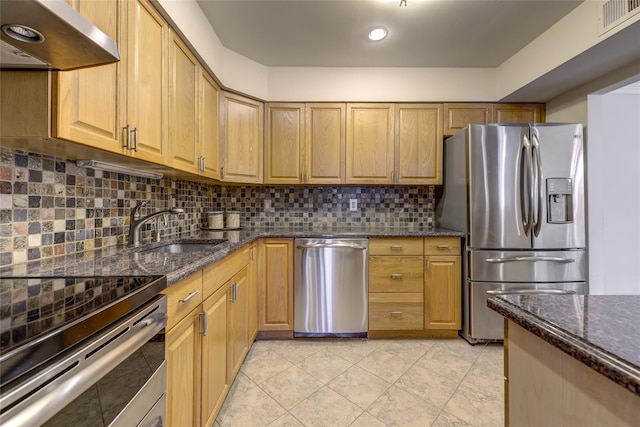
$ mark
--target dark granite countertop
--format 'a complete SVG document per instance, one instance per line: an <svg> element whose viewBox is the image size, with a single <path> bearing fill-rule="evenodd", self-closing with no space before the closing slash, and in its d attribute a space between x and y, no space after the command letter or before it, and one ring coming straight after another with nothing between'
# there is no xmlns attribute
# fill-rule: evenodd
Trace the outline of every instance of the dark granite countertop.
<svg viewBox="0 0 640 427"><path fill-rule="evenodd" d="M570 295L564 296L531 295L527 296L506 296L489 298L488 306L510 320L632 392L640 396L640 295Z"/></svg>
<svg viewBox="0 0 640 427"><path fill-rule="evenodd" d="M463 233L443 229L414 226L395 227L365 226L360 228L348 227L276 227L246 228L230 231L211 231L205 230L156 243L144 244L140 248L118 247L109 247L81 253L39 260L0 268L0 276L5 277L30 276L48 276L52 277L81 276L148 275L166 275L169 286L214 262L219 260L239 248L260 238L273 237L463 237ZM201 242L214 241L218 239L228 240L203 251L186 253L156 253L147 251L155 247L172 243L197 241Z"/></svg>

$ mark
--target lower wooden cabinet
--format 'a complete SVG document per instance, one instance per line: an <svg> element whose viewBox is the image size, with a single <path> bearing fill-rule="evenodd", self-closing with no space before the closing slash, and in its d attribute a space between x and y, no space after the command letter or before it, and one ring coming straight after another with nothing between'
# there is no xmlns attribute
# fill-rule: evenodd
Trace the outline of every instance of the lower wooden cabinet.
<svg viewBox="0 0 640 427"><path fill-rule="evenodd" d="M201 332L201 318L199 309L195 309L186 316L166 333L165 356L167 363L167 424L173 426L194 426L199 424L200 383Z"/></svg>
<svg viewBox="0 0 640 427"><path fill-rule="evenodd" d="M292 238L269 238L260 241L259 250L260 265L259 280L259 331L278 331L292 334L293 330L293 264L294 242Z"/></svg>
<svg viewBox="0 0 640 427"><path fill-rule="evenodd" d="M168 324L166 330L165 356L167 361L167 416L169 426L211 426L249 349L255 333L251 326L250 313L251 300L257 294L256 285L250 273L252 269L249 246L235 252L224 259L190 276L166 289L164 293L168 295ZM191 309L185 314L185 307Z"/></svg>
<svg viewBox="0 0 640 427"><path fill-rule="evenodd" d="M249 285L248 266L245 266L242 270L235 275L230 281L228 288L229 313L228 317L229 323L229 331L228 338L229 348L228 352L229 358L227 365L229 378L234 378L238 371L248 351L249 345Z"/></svg>
<svg viewBox="0 0 640 427"><path fill-rule="evenodd" d="M201 353L201 364L202 368L201 377L201 400L200 398L202 424L208 426L213 425L215 418L223 403L231 383L227 372L228 336L228 288L224 287L217 291L210 297L206 299L202 306L202 311L206 320L206 333L202 336ZM170 423L167 425L183 425Z"/></svg>
<svg viewBox="0 0 640 427"><path fill-rule="evenodd" d="M459 238L428 237L424 238L371 238L369 242L369 337L401 337L456 336L461 326L461 243Z"/></svg>

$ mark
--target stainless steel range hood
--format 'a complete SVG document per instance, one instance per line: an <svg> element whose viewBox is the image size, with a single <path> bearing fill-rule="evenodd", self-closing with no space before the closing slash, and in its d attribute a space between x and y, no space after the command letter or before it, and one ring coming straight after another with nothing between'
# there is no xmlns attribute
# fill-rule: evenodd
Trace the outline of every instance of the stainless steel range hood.
<svg viewBox="0 0 640 427"><path fill-rule="evenodd" d="M120 59L116 42L110 38L63 0L0 0L1 47L0 68L67 70L95 66L116 62Z"/></svg>

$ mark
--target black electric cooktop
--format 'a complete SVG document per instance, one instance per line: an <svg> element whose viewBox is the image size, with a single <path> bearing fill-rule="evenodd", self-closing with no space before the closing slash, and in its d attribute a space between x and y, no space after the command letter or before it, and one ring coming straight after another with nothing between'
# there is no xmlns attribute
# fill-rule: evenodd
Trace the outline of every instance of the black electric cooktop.
<svg viewBox="0 0 640 427"><path fill-rule="evenodd" d="M167 286L166 277L150 275L144 276L62 277L0 277L0 384L4 384L16 377L86 339L103 328L136 309L156 296Z"/></svg>

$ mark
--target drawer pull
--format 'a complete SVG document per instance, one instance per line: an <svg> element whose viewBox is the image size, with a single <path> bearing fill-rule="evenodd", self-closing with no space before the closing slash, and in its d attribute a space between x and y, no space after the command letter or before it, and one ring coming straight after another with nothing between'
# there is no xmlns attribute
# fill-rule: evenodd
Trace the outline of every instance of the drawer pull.
<svg viewBox="0 0 640 427"><path fill-rule="evenodd" d="M448 245L440 244L442 245L437 245L437 248L440 249L444 250L446 249L450 249L451 247L452 246Z"/></svg>
<svg viewBox="0 0 640 427"><path fill-rule="evenodd" d="M185 303L187 302L198 294L199 292L200 291L196 290L187 295L187 296L179 300L181 303Z"/></svg>
<svg viewBox="0 0 640 427"><path fill-rule="evenodd" d="M401 245L390 245L390 249L393 250L402 250L403 246Z"/></svg>
<svg viewBox="0 0 640 427"><path fill-rule="evenodd" d="M403 312L401 311L392 311L391 310L390 315L394 317L402 316L403 314Z"/></svg>
<svg viewBox="0 0 640 427"><path fill-rule="evenodd" d="M390 274L390 277L393 279L401 279L403 278L403 274Z"/></svg>

